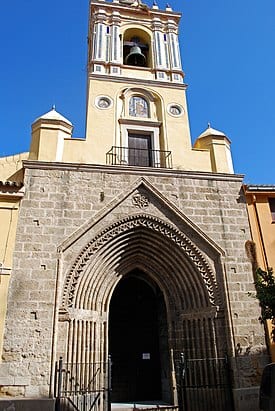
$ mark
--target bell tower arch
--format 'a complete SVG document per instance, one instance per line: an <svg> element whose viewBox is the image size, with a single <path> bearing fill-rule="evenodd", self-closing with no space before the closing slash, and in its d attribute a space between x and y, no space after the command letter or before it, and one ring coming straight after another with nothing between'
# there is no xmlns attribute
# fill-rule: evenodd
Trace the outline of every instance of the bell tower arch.
<svg viewBox="0 0 275 411"><path fill-rule="evenodd" d="M134 29L129 28L124 32L123 39L123 65L129 65L133 67L152 67L152 57L151 42L150 35L143 30L132 28Z"/></svg>

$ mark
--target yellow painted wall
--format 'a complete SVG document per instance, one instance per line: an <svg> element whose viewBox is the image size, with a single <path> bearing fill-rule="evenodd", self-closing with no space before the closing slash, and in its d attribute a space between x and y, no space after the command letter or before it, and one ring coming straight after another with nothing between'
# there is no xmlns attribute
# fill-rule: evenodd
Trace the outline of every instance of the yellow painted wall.
<svg viewBox="0 0 275 411"><path fill-rule="evenodd" d="M12 265L12 260L15 241L17 221L18 219L19 201L17 200L1 198L1 194L0 197L0 270L0 352L2 352L4 322L6 313L6 308L8 288Z"/></svg>
<svg viewBox="0 0 275 411"><path fill-rule="evenodd" d="M272 197L275 198L275 192L265 193L267 192L260 193L246 193L247 203L252 235L253 239L256 243L258 260L260 266L265 269L269 266L275 268L275 225L272 221L268 199Z"/></svg>
<svg viewBox="0 0 275 411"><path fill-rule="evenodd" d="M207 146L200 147L198 143L192 148L185 90L185 87L172 87L164 84L150 82L144 85L134 84L128 79L112 81L105 76L97 77L89 77L88 83L86 139L77 139L71 138L68 132L64 132L63 127L56 124L51 128L48 123L47 128L34 128L32 141L30 159L34 160L67 162L106 165L106 153L114 146L124 146L121 142L122 129L120 120L133 121L145 126L151 122L159 122L160 138L160 149L172 152L173 169L179 169L195 171L232 173L228 159L227 153L230 149L228 144L219 141L215 142L215 136L206 138L209 142ZM155 96L155 115L147 119L130 117L123 109L125 102L122 96L127 89L137 89ZM109 97L112 103L108 109L100 109L95 102L101 96ZM168 109L171 104L180 105L183 109L183 115L176 117L169 114ZM64 139L64 145L57 145L59 140ZM58 156L58 151L62 147L62 154Z"/></svg>
<svg viewBox="0 0 275 411"><path fill-rule="evenodd" d="M258 265L265 270L269 267L272 267L275 274L275 223L272 221L268 198L275 198L275 190L268 192L265 190L252 192L245 191L246 195L247 205L252 238L256 245ZM270 350L273 362L275 360L275 343L270 341ZM271 324L268 322L269 336L270 338Z"/></svg>
<svg viewBox="0 0 275 411"><path fill-rule="evenodd" d="M19 204L19 200L7 199L2 199L0 194L0 236L1 240L0 245L0 262L5 267L11 268L12 264L12 255L13 247L15 240L16 228L18 216Z"/></svg>
<svg viewBox="0 0 275 411"><path fill-rule="evenodd" d="M71 138L69 123L64 130L56 112L52 113L57 122L51 129L49 113L34 122L30 158L45 161L60 161L77 163L106 165L106 154L111 150L112 146L127 147L126 136L128 132L144 132L152 136L153 150L171 151L173 168L194 171L232 173L230 146L209 143L209 147L192 146L186 98L186 86L183 82L184 76L179 61L175 66L176 55L172 58L174 48L177 47L177 36L181 14L168 9L164 11L142 5L134 7L116 2L91 3L88 39L88 63L86 131L85 140ZM127 89L139 89L154 96L156 116L151 116L147 119L130 117L125 109ZM144 47L143 51L146 55L145 66L130 65L122 55L124 51L124 45L130 42L136 36ZM155 42L156 34L164 33L166 37L159 46L163 64L158 63L158 49ZM173 104L180 105L184 113L178 116L170 114L169 106ZM107 108L99 108L97 102L101 96L109 98L112 104ZM108 35L101 37L97 35L98 24L105 33L109 27ZM112 58L112 50L116 50L116 59ZM119 46L108 48L113 41ZM169 36L174 36L173 49ZM112 27L117 29L114 38ZM120 163L127 163L124 156ZM94 50L102 50L99 54Z"/></svg>
<svg viewBox="0 0 275 411"><path fill-rule="evenodd" d="M119 118L129 118L129 116L121 116L122 104L119 97L124 89L138 87L153 93L158 96L161 106L161 116L156 120L161 121L161 133L166 143L166 150L172 151L173 163L173 167L189 170L212 171L209 152L204 150L196 150L192 149L185 91L183 88L173 88L155 85L145 86L138 86L126 81L122 84L117 82L107 81L104 79L92 79L89 88L88 99L86 135L86 141L81 150L79 143L75 143L73 140L66 140L63 160L76 162L76 155L79 155L79 162L85 162L95 164L106 164L106 153L115 145L119 145L121 128L120 130ZM102 110L96 107L96 98L101 95L105 95L111 98L113 104L108 110ZM168 114L167 109L170 103L176 103L181 105L185 111L182 117L174 117ZM74 146L77 147L75 151Z"/></svg>
<svg viewBox="0 0 275 411"><path fill-rule="evenodd" d="M9 181L22 182L23 180L22 165L22 161L27 159L29 157L29 153L24 153L16 154L14 155L0 158L0 181Z"/></svg>
<svg viewBox="0 0 275 411"><path fill-rule="evenodd" d="M17 155L0 158L0 243L0 353L2 352L3 334L6 311L7 297L9 282L11 273L16 231L20 201L23 195L23 188L20 187L23 180L22 160L28 159L28 153L23 153ZM19 183L17 185L8 185L4 183L7 181Z"/></svg>

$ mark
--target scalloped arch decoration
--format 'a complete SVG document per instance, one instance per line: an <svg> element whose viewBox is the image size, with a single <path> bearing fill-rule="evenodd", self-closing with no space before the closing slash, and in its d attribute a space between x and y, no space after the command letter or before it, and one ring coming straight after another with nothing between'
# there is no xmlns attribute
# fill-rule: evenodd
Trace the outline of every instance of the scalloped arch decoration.
<svg viewBox="0 0 275 411"><path fill-rule="evenodd" d="M86 268L92 256L110 240L128 231L139 227L143 227L147 229L152 230L164 236L171 241L184 252L187 257L193 264L199 272L204 283L208 294L210 303L215 306L220 304L220 300L217 287L213 273L207 261L198 249L182 232L161 220L155 217L141 214L140 215L130 216L113 224L102 231L87 244L82 250L68 272L66 276L63 292L62 301L62 306L65 308L73 307L74 303L75 295L79 280Z"/></svg>

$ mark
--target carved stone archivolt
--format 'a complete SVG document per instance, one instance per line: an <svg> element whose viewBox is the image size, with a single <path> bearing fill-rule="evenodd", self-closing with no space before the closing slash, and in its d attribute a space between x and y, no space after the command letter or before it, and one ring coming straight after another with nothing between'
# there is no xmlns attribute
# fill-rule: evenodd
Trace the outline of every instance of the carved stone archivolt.
<svg viewBox="0 0 275 411"><path fill-rule="evenodd" d="M206 259L192 241L176 228L155 217L147 215L134 215L126 218L113 224L101 232L91 241L84 247L67 274L63 291L62 306L70 308L74 306L75 293L83 274L90 264L92 258L99 250L112 241L124 235L128 232L133 232L134 230L141 229L163 236L163 241L168 240L171 248L166 253L173 253L173 244L178 251L180 249L193 271L196 270L201 278L208 295L208 298L211 305L220 305L220 299L217 286L214 275ZM158 250L159 254L161 254L161 249Z"/></svg>

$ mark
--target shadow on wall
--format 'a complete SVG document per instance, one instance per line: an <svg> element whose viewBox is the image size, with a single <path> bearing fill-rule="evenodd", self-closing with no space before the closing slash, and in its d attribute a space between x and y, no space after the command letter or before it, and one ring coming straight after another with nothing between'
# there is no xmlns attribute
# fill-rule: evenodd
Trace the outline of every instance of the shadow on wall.
<svg viewBox="0 0 275 411"><path fill-rule="evenodd" d="M54 411L55 407L55 400L53 399L14 399L12 400L0 399L0 411L50 411Z"/></svg>
<svg viewBox="0 0 275 411"><path fill-rule="evenodd" d="M235 406L237 410L248 411L259 411L260 388L263 371L265 367L270 361L270 357L265 347L259 348L257 350L253 351L252 347L247 347L246 349L242 349L238 343L236 349L236 356L231 359L231 369L236 371L232 373L235 377L235 381L231 381L234 387L233 391Z"/></svg>

